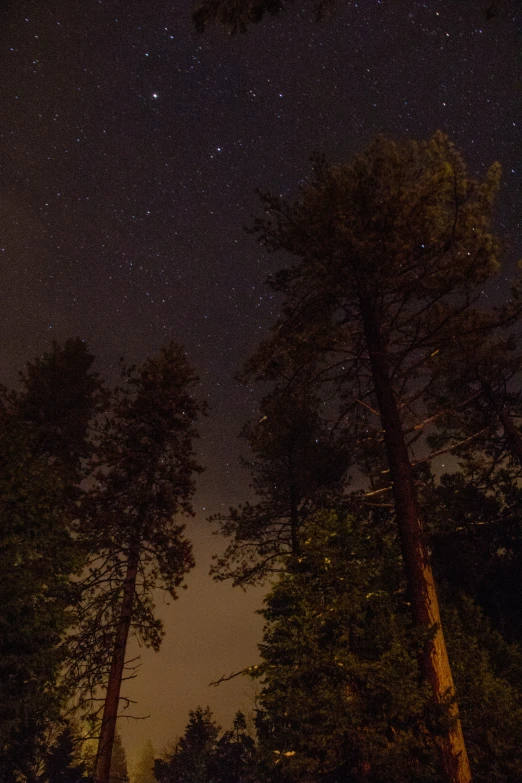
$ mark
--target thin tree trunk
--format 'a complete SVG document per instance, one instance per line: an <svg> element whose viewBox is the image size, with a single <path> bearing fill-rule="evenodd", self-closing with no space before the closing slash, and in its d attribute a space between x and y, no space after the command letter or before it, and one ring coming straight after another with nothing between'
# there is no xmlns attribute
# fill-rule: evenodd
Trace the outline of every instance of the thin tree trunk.
<svg viewBox="0 0 522 783"><path fill-rule="evenodd" d="M291 485L290 488L291 533L292 554L296 556L300 554L300 547L298 531L300 522L296 494L295 489L295 485Z"/></svg>
<svg viewBox="0 0 522 783"><path fill-rule="evenodd" d="M300 555L299 529L300 523L298 507L296 487L292 453L288 453L289 467L288 473L289 481L290 518L291 548L292 546L292 555L295 556Z"/></svg>
<svg viewBox="0 0 522 783"><path fill-rule="evenodd" d="M137 578L139 558L139 546L130 547L119 618L116 632L116 636L108 682L96 759L94 777L94 783L109 783L112 753L114 741L121 685L123 675L126 649L130 626Z"/></svg>
<svg viewBox="0 0 522 783"><path fill-rule="evenodd" d="M522 468L522 438L513 420L507 411L503 403L498 398L490 384L482 379L481 384L497 415L501 423L509 445L508 446L510 452L517 460Z"/></svg>
<svg viewBox="0 0 522 783"><path fill-rule="evenodd" d="M437 594L428 550L424 538L413 475L400 416L390 378L386 352L377 322L371 300L361 297L361 312L376 395L379 407L387 456L391 478L403 558L415 623L431 634L422 658L423 675L431 685L434 701L438 704L448 704L451 723L448 733L438 742L445 781L449 783L469 783L471 775L457 704L455 700L455 689L442 628Z"/></svg>

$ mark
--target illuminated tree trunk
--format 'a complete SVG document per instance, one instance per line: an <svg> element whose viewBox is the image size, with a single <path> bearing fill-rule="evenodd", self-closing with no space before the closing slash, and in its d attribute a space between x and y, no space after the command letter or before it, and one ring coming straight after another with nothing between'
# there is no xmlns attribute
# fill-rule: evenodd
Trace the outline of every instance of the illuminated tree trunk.
<svg viewBox="0 0 522 783"><path fill-rule="evenodd" d="M94 776L94 783L109 783L112 753L114 742L121 685L124 667L126 648L131 621L138 569L139 557L139 547L136 545L130 549L119 617L114 648L108 682L97 753Z"/></svg>
<svg viewBox="0 0 522 783"><path fill-rule="evenodd" d="M448 704L450 727L446 735L441 737L438 743L445 780L449 783L469 783L471 775L455 694L454 684L443 633L436 589L428 550L424 539L412 469L408 453L400 416L390 377L386 352L371 299L367 297L361 297L361 312L376 396L378 402L391 480L404 564L415 623L431 634L424 651L421 662L424 677L430 683L435 704Z"/></svg>

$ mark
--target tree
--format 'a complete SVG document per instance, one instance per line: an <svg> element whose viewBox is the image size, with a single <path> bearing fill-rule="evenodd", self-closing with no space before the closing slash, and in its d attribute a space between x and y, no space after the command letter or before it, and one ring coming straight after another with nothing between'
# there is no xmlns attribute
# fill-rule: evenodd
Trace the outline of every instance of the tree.
<svg viewBox="0 0 522 783"><path fill-rule="evenodd" d="M156 760L155 767L156 780L160 783L258 783L262 779L255 740L248 734L244 715L240 711L236 714L232 730L223 732L220 737L220 729L216 724L209 709L198 708L190 713L189 722L183 736L176 745L172 753L166 754L164 758Z"/></svg>
<svg viewBox="0 0 522 783"><path fill-rule="evenodd" d="M110 783L129 783L129 777L125 750L119 733L116 730L112 752L110 770L110 775L109 779Z"/></svg>
<svg viewBox="0 0 522 783"><path fill-rule="evenodd" d="M516 287L513 292L516 300L511 306L491 311L475 310L467 314L461 334L453 336L452 350L437 356L436 380L429 402L437 420L437 433L429 439L435 448L445 447L451 441L461 444L454 451L467 465L467 469L481 475L483 485L492 483L499 470L504 471L508 468L520 472L522 468L522 437L519 430L522 414L520 388L520 341L516 329L520 316L520 291Z"/></svg>
<svg viewBox="0 0 522 783"><path fill-rule="evenodd" d="M83 564L69 531L67 505L64 501L62 484L44 461L32 455L21 433L9 421L0 434L0 753L0 780L7 782L20 766L24 767L34 759L39 749L39 741L48 720L57 718L64 694L58 683L58 676L62 661L60 646L64 633L73 621L71 610L77 597L70 578Z"/></svg>
<svg viewBox="0 0 522 783"><path fill-rule="evenodd" d="M78 757L78 741L71 726L67 724L59 735L56 741L47 754L44 764L44 773L39 776L38 783L82 783L87 781L84 763Z"/></svg>
<svg viewBox="0 0 522 783"><path fill-rule="evenodd" d="M155 752L152 743L149 738L142 748L137 758L132 776L132 783L156 783L154 772Z"/></svg>
<svg viewBox="0 0 522 783"><path fill-rule="evenodd" d="M230 34L234 35L246 32L250 26L261 22L265 16L275 16L288 9L290 4L289 0L202 0L193 15L193 20L198 32L203 32L212 25L220 25ZM332 12L336 5L336 0L316 0L310 9L318 22ZM502 0L497 0L486 7L481 2L477 10L488 20L494 19L501 11Z"/></svg>
<svg viewBox="0 0 522 783"><path fill-rule="evenodd" d="M432 690L434 703L448 710L448 732L438 739L444 780L462 783L471 779L429 555L424 537L413 472L411 449L427 423L423 414L433 381L432 358L442 351L451 356L453 337L480 296L480 287L498 271L498 242L489 230L491 205L499 182L499 166L494 164L482 183L468 176L463 158L441 132L427 142L396 143L380 137L349 166L328 166L322 157L315 160L312 181L302 189L294 205L270 196L263 197L267 216L255 225L261 242L273 250L285 250L300 260L272 277L271 286L284 295L283 309L271 338L263 344L249 366L251 376L279 381L290 356L293 366L320 366L317 379L338 391L346 417L353 421L352 438L358 439L364 419L352 416L354 409L363 406L367 423L378 430L387 460L414 622L427 639L422 657L423 673Z"/></svg>
<svg viewBox="0 0 522 783"><path fill-rule="evenodd" d="M375 783L437 783L440 779L432 734L444 730L444 715L433 708L426 685L419 679L416 649L422 641L415 630L408 607L397 532L390 512L381 509L347 518L324 512L307 524L307 538L300 556L292 561L266 598L263 612L266 622L261 650L262 663L251 672L261 681L257 724L261 747L270 752L280 773L285 773L293 781L334 779ZM456 675L470 755L476 770L476 781L519 781L522 765L517 728L521 713L520 667L522 663L520 648L506 645L469 598L461 598L453 588L445 594L444 609L449 646L456 662Z"/></svg>
<svg viewBox="0 0 522 783"><path fill-rule="evenodd" d="M261 745L267 748L292 780L316 779L342 766L349 780L378 780L386 769L386 780L415 780L420 770L433 774L434 750L422 737L428 732L429 694L419 683L412 624L406 601L399 549L390 515L342 519L330 512L321 512L308 525L302 554L294 559L266 598L263 612L266 622L261 650L262 664L252 672L262 680L258 726Z"/></svg>
<svg viewBox="0 0 522 783"><path fill-rule="evenodd" d="M275 392L263 401L258 419L245 426L242 433L250 448L252 459L242 461L243 466L249 469L257 502L231 508L228 515L217 514L209 520L219 524L221 534L232 539L223 555L216 557L211 571L218 580L232 578L235 585L245 586L262 581L270 574L279 570L285 557L298 554L301 546L301 528L307 517L318 507L331 505L334 497L338 503L343 490L350 457L340 435L336 431L326 428L319 414L319 402L311 397L305 386L288 394Z"/></svg>
<svg viewBox="0 0 522 783"><path fill-rule="evenodd" d="M522 473L522 439L520 425L522 418L520 384L520 352L518 334L519 314L516 307L501 314L483 310L470 314L461 333L454 336L451 352L441 351L436 358L436 378L428 402L438 428L428 439L432 449L443 451L448 445L459 444L452 449L459 462L459 472L442 476L440 483L429 482L423 502L429 513L437 519L436 531L431 543L444 557L443 574L456 586L459 582L477 600L506 638L522 639L522 607L515 589L522 551L522 533L519 522L520 494L519 484ZM467 567L462 568L464 557Z"/></svg>
<svg viewBox="0 0 522 783"><path fill-rule="evenodd" d="M155 763L155 775L159 783L209 783L209 767L215 751L220 729L216 724L209 708L203 709L199 707L189 713L189 721L186 727L184 735L178 741L173 752Z"/></svg>
<svg viewBox="0 0 522 783"><path fill-rule="evenodd" d="M198 379L179 345L171 343L139 367L122 368L122 386L115 391L109 412L102 423L96 450L96 483L85 502L86 541L95 557L84 588L85 602L77 638L76 663L90 671L97 660L101 661L107 684L94 777L96 783L108 783L128 635L131 629L146 644L158 649L162 636L161 622L154 617L153 591L161 587L175 597L186 573L193 565L190 543L184 538L184 527L175 519L178 514L192 514L191 498L195 488L194 475L202 470L193 456L194 422L205 407L193 394Z"/></svg>
<svg viewBox="0 0 522 783"><path fill-rule="evenodd" d="M83 340L77 338L67 340L63 347L54 341L51 351L27 365L26 371L20 374L22 390L7 395L12 414L29 428L32 434L32 450L35 455L45 456L60 473L66 482L71 485L78 484L83 476L81 472L81 461L86 459L90 454L89 426L97 412L101 409L104 399L104 395L98 374L90 371L94 359Z"/></svg>
<svg viewBox="0 0 522 783"><path fill-rule="evenodd" d="M259 759L255 742L252 736L248 733L246 719L242 712L238 711L235 716L232 730L224 732L217 742L215 756L211 765L211 779L217 783L258 783L261 779Z"/></svg>
<svg viewBox="0 0 522 783"><path fill-rule="evenodd" d="M85 562L85 557L75 535L76 500L79 494L72 483L80 479L80 459L88 453L87 424L96 409L99 387L98 377L90 372L92 359L83 341L67 341L64 348L54 344L52 351L29 365L21 378L21 390L15 393L1 390L0 415L0 701L0 781L9 781L28 772L44 750L44 737L50 723L57 721L68 692L59 676L65 656L64 639L75 618L74 611L79 599L76 580Z"/></svg>
<svg viewBox="0 0 522 783"><path fill-rule="evenodd" d="M507 641L520 643L522 639L522 598L517 588L522 561L522 531L521 526L522 492L517 482L508 471L499 474L492 488L481 486L481 478L462 470L451 474L443 474L437 483L432 478L424 483L421 502L426 511L430 547L432 551L436 572L455 594L462 592L472 597L484 611L494 626Z"/></svg>

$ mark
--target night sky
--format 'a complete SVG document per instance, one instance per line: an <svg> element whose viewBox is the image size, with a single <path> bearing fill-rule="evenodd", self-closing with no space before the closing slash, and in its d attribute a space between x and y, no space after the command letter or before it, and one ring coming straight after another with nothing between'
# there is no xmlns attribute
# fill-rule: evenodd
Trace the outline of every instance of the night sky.
<svg viewBox="0 0 522 783"><path fill-rule="evenodd" d="M209 704L221 722L228 725L236 708L252 708L252 686L242 678L209 690L210 679L254 663L262 621L252 613L260 601L260 591L246 594L213 583L207 575L209 556L219 546L204 518L246 498L248 480L237 468L238 430L256 411L257 390L240 386L233 377L276 316L278 304L264 284L267 273L285 258L266 255L242 229L259 210L256 188L294 197L297 185L308 177L310 153L321 149L334 163L349 160L380 131L398 138L425 138L441 127L463 150L473 172L481 175L492 161L500 160L505 175L497 207L497 230L506 242L506 272L489 294L499 301L522 250L520 231L522 127L522 11L520 0L500 1L493 19L486 19L487 0L344 0L328 22L314 23L306 4L296 3L279 18L269 19L236 39L217 29L198 37L192 28L192 0L32 0L5 1L0 16L0 126L1 382L13 386L24 363L69 337L82 336L97 358L97 369L112 382L119 356L135 362L156 351L169 338L181 341L202 379L212 412L201 427L200 456L207 469L199 481L195 520L188 523L199 563L178 603L160 608L168 633L160 654L145 653L141 672L125 691L139 702L133 714L153 716L147 722L125 722L122 729L129 751L150 736L158 749L182 731L190 708Z"/></svg>

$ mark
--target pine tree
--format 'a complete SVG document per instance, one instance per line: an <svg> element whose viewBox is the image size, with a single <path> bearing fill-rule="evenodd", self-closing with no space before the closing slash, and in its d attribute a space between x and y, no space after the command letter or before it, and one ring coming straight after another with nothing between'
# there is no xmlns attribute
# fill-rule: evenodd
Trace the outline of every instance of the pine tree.
<svg viewBox="0 0 522 783"><path fill-rule="evenodd" d="M21 391L14 392L1 391L0 416L0 704L0 780L7 781L25 773L44 751L46 731L50 723L58 721L61 704L69 694L59 676L65 656L64 639L75 618L74 610L79 600L77 578L86 560L75 535L75 520L78 510L74 502L79 494L73 483L80 480L80 459L88 454L87 423L98 405L99 381L90 371L92 359L83 342L67 341L64 348L54 344L52 351L29 365L21 377Z"/></svg>
<svg viewBox="0 0 522 783"><path fill-rule="evenodd" d="M93 552L93 563L84 587L84 612L81 617L73 666L83 669L88 678L98 663L107 685L94 778L97 783L108 783L112 750L128 636L131 629L146 644L158 650L162 634L161 622L154 617L154 591L161 586L175 598L186 573L193 565L190 543L184 538L184 527L175 517L180 514L192 514L191 499L195 486L194 477L201 469L193 456L194 422L205 406L193 396L197 378L181 347L171 343L141 366L123 369L122 386L116 390L96 447L96 484L84 502L85 543Z"/></svg>
<svg viewBox="0 0 522 783"><path fill-rule="evenodd" d="M264 781L276 781L272 770L268 771L260 761L255 741L248 733L245 717L241 712L236 713L232 730L226 731L220 735L220 729L216 724L209 709L198 708L190 713L189 721L184 734L177 743L173 751L165 755L163 759L156 760L155 767L156 780L160 783L260 783Z"/></svg>
<svg viewBox="0 0 522 783"><path fill-rule="evenodd" d="M78 757L78 741L71 726L67 725L61 732L45 758L43 774L39 778L38 783L82 783L87 780L85 765Z"/></svg>
<svg viewBox="0 0 522 783"><path fill-rule="evenodd" d="M437 483L432 478L425 481L422 490L422 505L426 510L430 547L433 551L434 565L439 576L456 594L463 592L473 598L482 608L495 627L507 641L522 643L522 596L517 588L522 564L522 490L509 471L499 472L493 486L484 488L480 471L471 473L464 469L451 474L443 474Z"/></svg>
<svg viewBox="0 0 522 783"><path fill-rule="evenodd" d="M294 781L333 779L379 783L440 782L432 735L444 731L444 714L436 710L418 676L417 646L420 642L409 613L398 538L391 514L381 511L346 519L326 511L307 526L308 535L301 555L292 562L266 598L263 614L266 620L261 665L253 671L261 682L258 728L261 746L272 754L278 770ZM504 642L469 598L458 597L453 589L444 592L444 614L450 651L453 655L469 750L477 781L518 781L522 768L517 726L522 714L520 680L521 650Z"/></svg>
<svg viewBox="0 0 522 783"><path fill-rule="evenodd" d="M274 276L270 284L284 296L282 314L275 327L274 336L262 346L250 364L251 375L279 383L290 360L293 367L320 367L318 378L341 396L343 414L352 422L352 440L360 439L365 418L352 416L355 408L363 407L367 425L382 431L414 621L427 640L422 658L423 673L431 688L434 702L448 711L448 731L438 737L444 780L462 783L471 779L431 566L422 526L412 466L411 447L427 423L423 412L433 384L433 358L443 349L451 357L452 338L480 296L481 285L499 271L498 243L489 228L492 198L498 186L499 166L494 164L482 183L468 176L463 159L444 135L439 133L426 143L411 142L398 144L380 137L349 166L328 166L322 158L316 159L311 184L304 186L295 205L267 195L264 200L267 216L255 225L261 241L271 250L285 250L299 260Z"/></svg>
<svg viewBox="0 0 522 783"><path fill-rule="evenodd" d="M9 422L0 434L0 738L0 778L14 774L18 764L25 766L38 751L39 739L48 720L57 718L64 693L57 681L63 657L60 646L65 631L73 622L72 608L78 596L70 577L84 564L68 529L68 511L63 494L63 486L56 475L41 458L34 458L23 437L23 433Z"/></svg>
<svg viewBox="0 0 522 783"><path fill-rule="evenodd" d="M114 744L113 744L110 768L110 775L109 779L110 783L129 783L130 778L128 772L126 755L122 740L117 730L115 730Z"/></svg>
<svg viewBox="0 0 522 783"><path fill-rule="evenodd" d="M215 783L258 783L261 779L257 750L255 742L248 732L245 715L239 710L235 716L232 730L224 732L217 742L215 753L210 768L210 779Z"/></svg>
<svg viewBox="0 0 522 783"><path fill-rule="evenodd" d="M155 751L150 738L144 745L139 753L134 766L132 777L132 783L157 783L154 774Z"/></svg>
<svg viewBox="0 0 522 783"><path fill-rule="evenodd" d="M27 365L25 372L20 373L21 391L7 395L11 411L18 421L25 424L32 434L32 450L34 454L48 458L60 473L68 485L78 484L83 477L80 462L90 455L89 425L103 404L104 394L98 374L91 370L94 359L83 340L76 338L65 342L63 347L55 342L51 351Z"/></svg>
<svg viewBox="0 0 522 783"><path fill-rule="evenodd" d="M189 721L186 727L184 734L179 740L173 752L163 759L155 762L155 774L159 783L209 783L209 767L215 752L220 729L216 724L209 708L203 709L199 707L189 713Z"/></svg>
<svg viewBox="0 0 522 783"><path fill-rule="evenodd" d="M331 505L334 496L338 503L343 491L346 473L350 458L339 434L326 428L319 415L319 401L310 396L306 386L288 394L275 392L263 400L258 418L244 427L242 434L248 443L252 456L250 460L243 459L242 463L251 473L256 502L229 509L229 514L212 516L209 521L219 523L221 535L232 539L223 555L216 557L211 572L217 580L232 579L234 585L246 586L264 580L269 574L277 572L286 556L298 554L301 544L301 528L305 520L318 507Z"/></svg>

